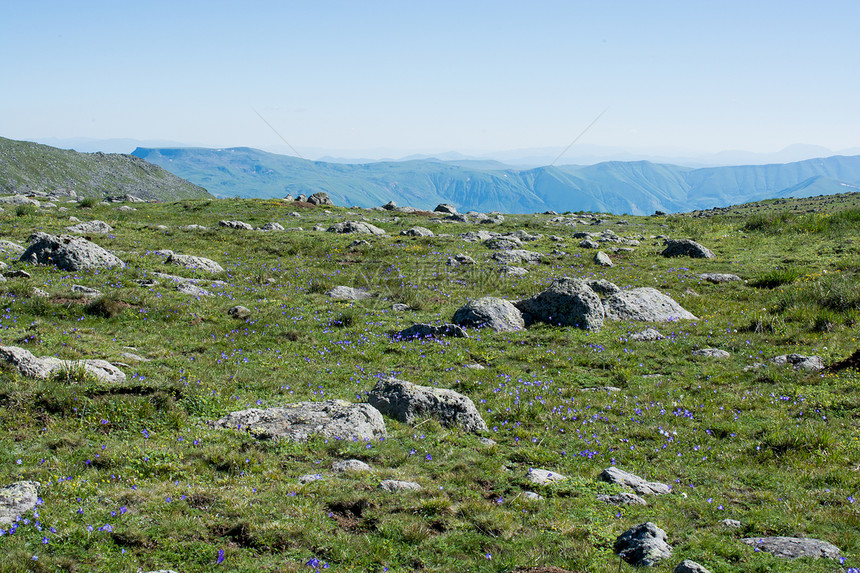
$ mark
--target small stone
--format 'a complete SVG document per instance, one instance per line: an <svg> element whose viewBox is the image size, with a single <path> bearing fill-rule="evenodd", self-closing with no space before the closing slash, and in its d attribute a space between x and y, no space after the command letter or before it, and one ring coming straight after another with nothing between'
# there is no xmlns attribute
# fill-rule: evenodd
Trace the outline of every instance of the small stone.
<svg viewBox="0 0 860 573"><path fill-rule="evenodd" d="M307 484L315 481L319 481L324 479L321 474L306 474L299 477L299 481L303 484Z"/></svg>
<svg viewBox="0 0 860 573"><path fill-rule="evenodd" d="M645 495L656 495L667 494L671 492L671 488L666 484L655 482L649 482L638 476L612 466L607 468L599 475L599 479L608 483L617 484L629 487L638 494Z"/></svg>
<svg viewBox="0 0 860 573"><path fill-rule="evenodd" d="M838 559L841 551L835 546L825 541L809 538L781 537L753 537L739 540L743 543L782 558L793 559L804 557Z"/></svg>
<svg viewBox="0 0 860 573"><path fill-rule="evenodd" d="M544 497L537 493L529 491L525 491L524 493L523 491L522 497L527 500L533 501L537 501L545 499L544 498Z"/></svg>
<svg viewBox="0 0 860 573"><path fill-rule="evenodd" d="M249 317L251 313L250 309L240 305L232 307L227 311L228 315L234 318L239 319L245 319Z"/></svg>
<svg viewBox="0 0 860 573"><path fill-rule="evenodd" d="M691 560L684 560L675 567L672 573L711 573L708 569L696 562Z"/></svg>
<svg viewBox="0 0 860 573"><path fill-rule="evenodd" d="M603 267L613 267L613 262L607 254L602 251L598 251L595 255L593 259L596 264Z"/></svg>
<svg viewBox="0 0 860 573"><path fill-rule="evenodd" d="M351 459L347 460L334 461L332 465L332 470L339 473L352 472L363 472L372 471L372 468L366 463L356 459Z"/></svg>
<svg viewBox="0 0 860 573"><path fill-rule="evenodd" d="M629 529L619 536L614 543L614 551L625 561L636 567L649 567L656 566L664 559L671 558L672 550L665 532L650 521Z"/></svg>
<svg viewBox="0 0 860 573"><path fill-rule="evenodd" d="M730 357L731 355L730 353L721 349L713 348L706 348L702 349L696 350L691 353L696 356L700 356L709 358L722 359Z"/></svg>
<svg viewBox="0 0 860 573"><path fill-rule="evenodd" d="M548 484L566 480L567 476L557 472L552 472L548 470L536 468L530 468L526 476L529 481L536 484Z"/></svg>
<svg viewBox="0 0 860 573"><path fill-rule="evenodd" d="M423 489L421 485L415 482L395 480L384 480L379 484L378 489L379 489L392 493L407 491L418 491Z"/></svg>
<svg viewBox="0 0 860 573"><path fill-rule="evenodd" d="M612 505L647 505L647 501L639 496L628 492L624 492L614 495L597 495L595 499Z"/></svg>

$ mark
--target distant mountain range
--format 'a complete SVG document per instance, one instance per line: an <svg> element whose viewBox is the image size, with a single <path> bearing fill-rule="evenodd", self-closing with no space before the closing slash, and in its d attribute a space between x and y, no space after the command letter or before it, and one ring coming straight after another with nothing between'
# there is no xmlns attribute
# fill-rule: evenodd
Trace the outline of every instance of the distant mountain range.
<svg viewBox="0 0 860 573"><path fill-rule="evenodd" d="M222 197L280 197L326 191L337 205L366 207L379 206L391 200L398 204L433 210L438 203L452 203L462 211L472 210L523 213L549 210L610 212L620 214L652 214L655 210L678 212L716 207L780 197L804 197L860 190L860 156L837 156L780 164L696 168L645 161L613 161L584 166L569 165L519 169L497 161L424 159L356 164L313 161L246 148L138 148L132 153Z"/></svg>
<svg viewBox="0 0 860 573"><path fill-rule="evenodd" d="M73 190L77 195L99 197L130 194L148 200L171 200L183 198L210 197L206 190L183 179L158 166L131 155L96 153L81 153L29 142L0 138L0 193L24 193L30 191L54 191L60 189Z"/></svg>

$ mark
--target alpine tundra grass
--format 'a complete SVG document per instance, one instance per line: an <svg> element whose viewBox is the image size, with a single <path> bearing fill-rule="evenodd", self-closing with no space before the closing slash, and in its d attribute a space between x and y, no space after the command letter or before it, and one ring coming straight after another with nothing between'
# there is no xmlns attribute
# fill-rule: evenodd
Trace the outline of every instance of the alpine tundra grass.
<svg viewBox="0 0 860 573"><path fill-rule="evenodd" d="M620 567L611 545L622 531L649 520L666 530L675 553L665 571L687 557L714 571L831 571L860 566L860 377L855 369L814 372L764 364L779 354L817 355L829 366L858 350L860 213L854 196L841 203L767 202L701 218L687 216L615 217L598 226L559 224L552 215L506 215L503 223L478 226L411 214L303 206L274 200L209 200L138 204L131 213L89 200L86 209L0 213L2 238L24 244L33 231L60 234L72 215L109 222L115 232L88 238L126 261L127 268L83 273L27 264L4 252L6 264L31 274L1 282L0 344L68 360L100 358L118 365L128 377L121 383L106 383L73 366L48 379L25 378L10 366L0 371L0 486L27 479L40 482L41 505L13 525L2 525L0 571L315 571L506 571L541 566L609 573ZM473 399L490 430L480 437L429 419L410 426L386 417L387 438L364 441L313 438L305 443L258 439L242 429L216 430L205 424L232 411L332 399L363 402L377 380L390 375L425 386L453 389ZM669 295L699 319L655 324L607 320L599 332L539 324L512 333L468 328L469 338L400 340L390 335L415 323L446 323L467 300L489 295L516 301L537 293L561 276L609 280L624 289L649 286ZM503 233L523 229L542 237L523 246L546 256L523 277L501 276L488 248L459 236L480 229ZM836 544L845 560L785 560L740 543L740 537L807 536ZM594 497L622 491L596 478L612 465L673 487L670 495L648 496L648 506L611 506ZM610 253L614 267L598 267L572 233L607 229L640 242L633 250ZM716 252L716 259L663 258L661 237L694 239ZM226 270L215 275L165 265L163 249L214 259ZM386 236L339 235L312 229L362 217L388 232ZM215 296L189 296L155 271L191 277ZM334 301L324 294L337 284L364 289L376 295L367 301ZM219 227L220 220L283 224L287 231L258 232ZM415 481L424 489L391 494L376 488L382 479ZM530 468L545 468L569 479L535 486L525 478ZM348 458L367 462L373 471L334 473L331 464ZM699 278L700 273L733 273L745 280L715 284ZM400 237L398 231L417 225L431 229L436 237ZM96 288L103 298L88 299L70 291L73 284ZM651 325L664 338L639 342L631 336ZM730 352L724 360L692 355L706 347ZM226 313L235 304L249 308L251 317L239 321ZM476 265L447 265L456 254L470 255ZM725 528L724 519L738 520L740 529ZM298 477L317 474L324 478L304 483Z"/></svg>

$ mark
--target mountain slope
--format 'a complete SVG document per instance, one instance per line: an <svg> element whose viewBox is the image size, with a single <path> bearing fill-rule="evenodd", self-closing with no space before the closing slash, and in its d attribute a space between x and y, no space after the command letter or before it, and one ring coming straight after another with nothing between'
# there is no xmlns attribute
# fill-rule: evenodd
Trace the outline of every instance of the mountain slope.
<svg viewBox="0 0 860 573"><path fill-rule="evenodd" d="M181 179L167 170L130 155L95 153L91 154L59 149L39 144L0 138L0 190L6 193L23 192L34 190L52 191L61 188L73 190L79 195L100 197L104 196L128 194L151 200L168 200L210 196L206 190L188 181Z"/></svg>
<svg viewBox="0 0 860 573"><path fill-rule="evenodd" d="M785 164L702 168L698 169L644 161L626 162L613 161L586 166L571 165L520 170L497 162L443 161L436 159L350 164L305 161L294 157L263 152L252 148L212 149L195 148L159 149L138 148L132 153L205 187L219 197L276 197L326 191L337 205L373 207L394 200L397 204L429 209L442 202L455 204L460 211L472 210L517 213L553 210L561 212L582 210L647 215L657 210L679 212L799 194L803 196L849 191L860 184L860 156L817 159Z"/></svg>

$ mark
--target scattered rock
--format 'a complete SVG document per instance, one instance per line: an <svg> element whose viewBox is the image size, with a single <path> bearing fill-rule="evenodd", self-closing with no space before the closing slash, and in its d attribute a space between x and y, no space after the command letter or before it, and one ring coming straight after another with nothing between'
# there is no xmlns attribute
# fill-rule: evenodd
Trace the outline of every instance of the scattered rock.
<svg viewBox="0 0 860 573"><path fill-rule="evenodd" d="M15 522L27 512L35 508L38 503L38 491L41 486L40 482L30 481L18 481L0 488L0 526L10 525Z"/></svg>
<svg viewBox="0 0 860 573"><path fill-rule="evenodd" d="M513 277L519 277L524 276L528 274L528 270L522 267L509 265L502 265L499 267L499 271L502 276Z"/></svg>
<svg viewBox="0 0 860 573"><path fill-rule="evenodd" d="M195 284L186 282L182 282L177 285L176 289L179 293L197 297L204 297L215 296L213 293Z"/></svg>
<svg viewBox="0 0 860 573"><path fill-rule="evenodd" d="M721 349L713 348L706 348L702 349L696 350L691 353L696 356L699 356L711 358L722 359L730 357L731 355L730 353Z"/></svg>
<svg viewBox="0 0 860 573"><path fill-rule="evenodd" d="M614 544L614 550L622 559L635 567L650 567L658 565L661 560L671 558L672 550L668 543L667 535L664 531L651 522L646 522L627 530L617 538Z"/></svg>
<svg viewBox="0 0 860 573"><path fill-rule="evenodd" d="M377 488L390 493L396 493L406 491L418 491L423 489L421 485L415 482L394 480L383 480Z"/></svg>
<svg viewBox="0 0 860 573"><path fill-rule="evenodd" d="M30 273L19 269L18 269L2 273L5 278L20 278L27 279L31 278ZM74 286L73 289L74 291Z"/></svg>
<svg viewBox="0 0 860 573"><path fill-rule="evenodd" d="M623 492L616 495L597 495L595 499L613 505L647 505L647 501L637 495L627 492Z"/></svg>
<svg viewBox="0 0 860 573"><path fill-rule="evenodd" d="M249 224L242 221L234 221L222 220L218 222L220 226L233 229L249 230L253 230L253 227Z"/></svg>
<svg viewBox="0 0 860 573"><path fill-rule="evenodd" d="M468 334L461 326L454 324L431 325L429 324L415 324L395 334L394 338L404 339L423 338L435 338L450 337L467 338Z"/></svg>
<svg viewBox="0 0 860 573"><path fill-rule="evenodd" d="M378 381L368 396L368 403L384 414L410 425L428 418L434 419L444 426L449 427L458 426L469 432L480 432L488 430L486 424L471 399L453 390L422 386L390 377L386 379Z"/></svg>
<svg viewBox="0 0 860 573"><path fill-rule="evenodd" d="M522 494L523 498L528 500L535 501L543 500L545 498L539 494L535 492L528 491L524 491Z"/></svg>
<svg viewBox="0 0 860 573"><path fill-rule="evenodd" d="M511 250L507 250L495 252L491 258L503 264L514 265L522 263L533 264L537 264L542 260L543 256L541 253L522 249L513 249Z"/></svg>
<svg viewBox="0 0 860 573"><path fill-rule="evenodd" d="M655 329L651 328L648 328L644 330L630 335L630 339L636 341L652 341L661 340L665 337Z"/></svg>
<svg viewBox="0 0 860 573"><path fill-rule="evenodd" d="M608 255L602 251L598 251L594 256L593 261L598 265L604 267L612 267L613 263Z"/></svg>
<svg viewBox="0 0 860 573"><path fill-rule="evenodd" d="M97 220L92 220L94 221L83 222L73 226L66 227L66 230L71 233L82 234L90 233L95 234L106 234L111 233L115 230L111 226L103 221Z"/></svg>
<svg viewBox="0 0 860 573"><path fill-rule="evenodd" d="M468 255L462 254L457 254L452 257L448 257L447 262L447 266L469 265L473 265L476 263L474 259Z"/></svg>
<svg viewBox="0 0 860 573"><path fill-rule="evenodd" d="M334 206L333 202L327 193L323 192L316 192L311 195L307 198L307 202L313 205Z"/></svg>
<svg viewBox="0 0 860 573"><path fill-rule="evenodd" d="M517 308L523 313L526 325L535 322L543 322L555 325L566 326L574 326L587 330L598 330L602 327L604 316L603 305L598 295L582 280L565 277L553 281L548 289L530 298L514 303Z"/></svg>
<svg viewBox="0 0 860 573"><path fill-rule="evenodd" d="M164 264L177 265L184 267L188 269L199 270L212 273L223 272L224 269L217 263L210 259L202 257L172 253L169 255Z"/></svg>
<svg viewBox="0 0 860 573"><path fill-rule="evenodd" d="M738 529L742 527L742 523L737 520L727 518L719 522L725 527L731 529Z"/></svg>
<svg viewBox="0 0 860 573"><path fill-rule="evenodd" d="M696 316L686 310L670 297L651 287L641 287L620 292L606 299L603 304L606 312L606 317L613 320L630 320L650 322L667 322L682 319L697 320Z"/></svg>
<svg viewBox="0 0 860 573"><path fill-rule="evenodd" d="M71 286L71 291L74 293L81 294L85 297L94 298L102 295L102 292L94 288L76 284Z"/></svg>
<svg viewBox="0 0 860 573"><path fill-rule="evenodd" d="M303 475L298 478L299 482L304 485L305 484L311 483L315 481L320 481L324 479L321 474L317 473L318 474L307 474Z"/></svg>
<svg viewBox="0 0 860 573"><path fill-rule="evenodd" d="M365 290L346 286L337 286L326 292L327 297L337 300L364 300L372 298L374 296Z"/></svg>
<svg viewBox="0 0 860 573"><path fill-rule="evenodd" d="M339 473L350 472L365 472L372 471L372 468L365 462L355 459L351 459L347 460L334 461L332 465L332 470Z"/></svg>
<svg viewBox="0 0 860 573"><path fill-rule="evenodd" d="M15 195L7 196L0 196L0 203L4 204L15 205L32 205L36 207L40 206L39 200L32 199L23 195L19 195Z"/></svg>
<svg viewBox="0 0 860 573"><path fill-rule="evenodd" d="M597 249L601 246L596 242L590 239L586 239L579 242L579 247L587 249Z"/></svg>
<svg viewBox="0 0 860 573"><path fill-rule="evenodd" d="M526 476L529 481L536 484L540 484L544 485L565 480L567 479L567 476L556 472L552 472L548 470L536 468L530 468Z"/></svg>
<svg viewBox="0 0 860 573"><path fill-rule="evenodd" d="M258 231L283 231L286 229L282 225L276 222L269 222L257 228Z"/></svg>
<svg viewBox="0 0 860 573"><path fill-rule="evenodd" d="M453 322L459 325L479 328L484 327L492 328L497 331L511 331L523 329L525 325L521 313L513 303L503 299L492 297L483 297L471 301L456 311L453 317Z"/></svg>
<svg viewBox="0 0 860 573"><path fill-rule="evenodd" d="M332 225L325 230L328 232L343 234L351 234L353 233L375 235L385 235L385 231L371 224L359 221L347 221L345 222L339 222Z"/></svg>
<svg viewBox="0 0 860 573"><path fill-rule="evenodd" d="M27 350L19 347L9 346L0 346L0 360L16 368L25 377L41 379L48 379L64 371L72 372L76 369L82 368L85 372L102 382L113 383L123 382L127 379L123 372L107 361L98 359L74 360L64 360L51 356L37 357Z"/></svg>
<svg viewBox="0 0 860 573"><path fill-rule="evenodd" d="M392 305L392 310L396 312L404 312L410 310L410 306L408 304L402 303L395 303L393 304Z"/></svg>
<svg viewBox="0 0 860 573"><path fill-rule="evenodd" d="M710 259L715 258L715 254L709 249L694 241L687 239L666 239L665 243L666 247L661 254L665 257L676 257L685 256L693 258L706 258Z"/></svg>
<svg viewBox="0 0 860 573"><path fill-rule="evenodd" d="M434 236L434 233L425 227L416 226L408 229L402 230L400 233L401 236L422 237L430 237Z"/></svg>
<svg viewBox="0 0 860 573"><path fill-rule="evenodd" d="M206 231L207 227L201 225L195 224L190 224L185 226L181 226L178 228L182 230L193 231Z"/></svg>
<svg viewBox="0 0 860 573"><path fill-rule="evenodd" d="M434 210L434 212L444 213L453 215L457 215L457 209L453 205L449 204L439 204Z"/></svg>
<svg viewBox="0 0 860 573"><path fill-rule="evenodd" d="M823 363L820 357L816 355L806 356L799 354L790 354L773 357L770 362L775 365L790 365L796 370L820 371L824 369Z"/></svg>
<svg viewBox="0 0 860 573"><path fill-rule="evenodd" d="M210 427L216 428L246 430L259 439L280 439L299 442L307 441L312 435L327 438L352 439L377 439L386 435L383 418L379 411L369 404L355 404L340 400L331 400L323 402L302 402L280 407L265 409L254 409L232 412L218 420L209 423Z"/></svg>
<svg viewBox="0 0 860 573"><path fill-rule="evenodd" d="M228 316L238 319L246 319L251 315L251 311L246 307L239 305L230 308L227 312Z"/></svg>
<svg viewBox="0 0 860 573"><path fill-rule="evenodd" d="M7 253L18 256L26 250L26 248L18 244L8 240L0 240L0 253Z"/></svg>
<svg viewBox="0 0 860 573"><path fill-rule="evenodd" d="M732 274L720 273L704 273L697 275L699 279L708 281L714 283L720 283L738 281L742 281L742 279L736 275Z"/></svg>
<svg viewBox="0 0 860 573"><path fill-rule="evenodd" d="M691 560L685 560L680 563L674 568L673 573L711 573L708 569L698 563Z"/></svg>
<svg viewBox="0 0 860 573"><path fill-rule="evenodd" d="M519 238L507 236L499 236L488 239L483 243L486 248L493 250L512 250L521 248L522 244Z"/></svg>
<svg viewBox="0 0 860 573"><path fill-rule="evenodd" d="M772 554L778 557L789 559L794 559L804 557L838 559L841 551L835 546L825 541L809 538L781 537L755 537L739 539L741 542Z"/></svg>
<svg viewBox="0 0 860 573"><path fill-rule="evenodd" d="M83 238L66 235L55 236L45 233L37 232L31 238L32 244L21 256L19 260L23 262L47 265L53 265L63 270L70 271L90 270L116 267L125 268L125 263L117 257L99 246Z"/></svg>
<svg viewBox="0 0 860 573"><path fill-rule="evenodd" d="M641 495L656 495L667 494L671 492L671 488L666 484L655 482L649 482L640 477L628 472L619 469L614 466L607 468L599 475L599 479L609 483L622 485L630 488L637 493Z"/></svg>

